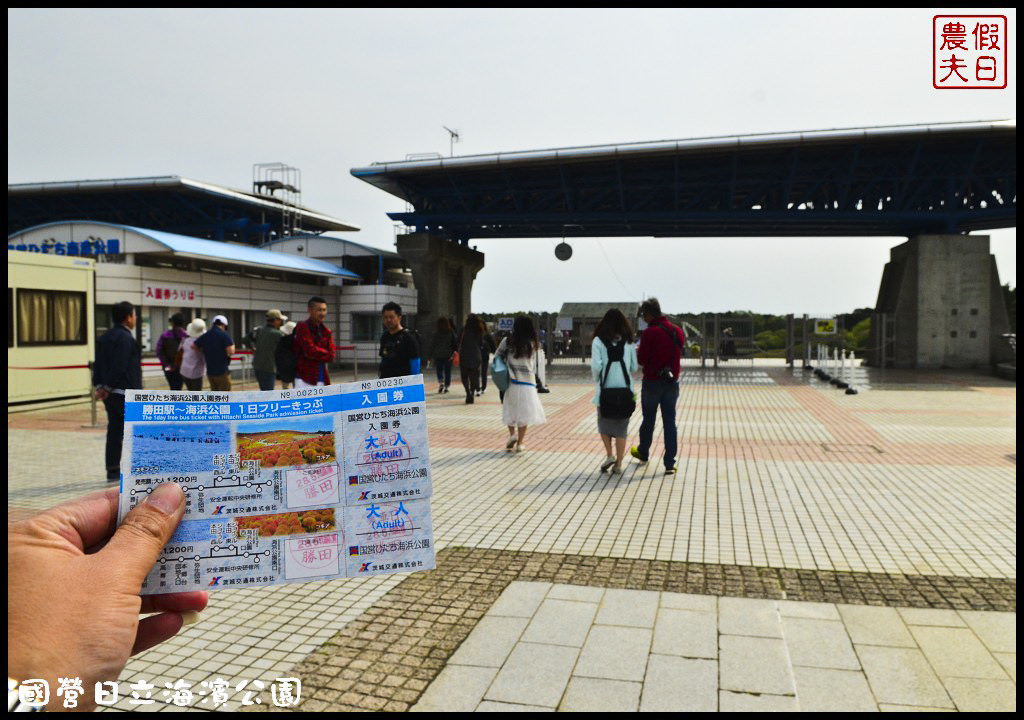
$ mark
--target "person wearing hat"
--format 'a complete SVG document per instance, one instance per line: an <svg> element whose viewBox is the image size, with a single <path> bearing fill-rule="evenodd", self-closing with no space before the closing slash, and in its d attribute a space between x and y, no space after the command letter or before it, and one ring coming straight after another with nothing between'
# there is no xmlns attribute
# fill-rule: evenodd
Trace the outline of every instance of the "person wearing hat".
<svg viewBox="0 0 1024 720"><path fill-rule="evenodd" d="M190 391L202 391L202 378L206 371L206 365L203 353L193 350L196 340L206 332L206 322L199 318L195 318L186 328L186 336L178 351L178 359L179 371L183 379L186 389Z"/></svg>
<svg viewBox="0 0 1024 720"><path fill-rule="evenodd" d="M280 328L288 319L279 309L272 309L266 312L266 325L257 331L253 360L253 366L260 390L275 390L276 369L275 354L277 346L284 334Z"/></svg>
<svg viewBox="0 0 1024 720"><path fill-rule="evenodd" d="M211 391L231 391L231 381L229 364L234 351L234 341L226 331L228 320L224 315L216 315L212 321L212 327L204 334L196 340L194 346L196 351L201 351L205 359L207 374Z"/></svg>

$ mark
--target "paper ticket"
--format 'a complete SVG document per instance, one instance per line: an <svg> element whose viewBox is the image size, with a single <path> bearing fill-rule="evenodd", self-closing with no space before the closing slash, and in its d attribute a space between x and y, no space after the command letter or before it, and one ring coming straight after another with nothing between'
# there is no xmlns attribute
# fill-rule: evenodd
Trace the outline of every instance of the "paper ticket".
<svg viewBox="0 0 1024 720"><path fill-rule="evenodd" d="M425 570L435 566L424 386L421 375L320 387L266 392L217 392L127 391L126 396L119 521L160 483L179 483L186 496L186 515L142 586L143 595Z"/></svg>

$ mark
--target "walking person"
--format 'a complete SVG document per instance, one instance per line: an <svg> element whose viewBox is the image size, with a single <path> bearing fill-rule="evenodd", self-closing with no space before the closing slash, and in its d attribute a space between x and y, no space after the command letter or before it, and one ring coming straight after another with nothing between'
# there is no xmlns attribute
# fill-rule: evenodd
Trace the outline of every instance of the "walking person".
<svg viewBox="0 0 1024 720"><path fill-rule="evenodd" d="M186 329L186 336L178 351L178 362L185 387L190 391L202 391L203 382L202 378L206 372L206 367L204 354L194 350L196 340L206 332L206 324L201 318L195 318Z"/></svg>
<svg viewBox="0 0 1024 720"><path fill-rule="evenodd" d="M294 330L297 323L289 320L281 327L282 335L276 347L274 356L275 360L276 376L281 382L283 389L288 389L294 385L297 372L297 360L294 345Z"/></svg>
<svg viewBox="0 0 1024 720"><path fill-rule="evenodd" d="M515 319L511 334L501 342L496 351L508 368L510 384L504 395L502 406L502 417L509 433L505 446L507 451L523 452L528 427L545 423L546 417L536 390L535 378L539 377L543 383L545 366L543 352L538 341L536 331L529 317L521 316Z"/></svg>
<svg viewBox="0 0 1024 720"><path fill-rule="evenodd" d="M470 313L467 317L459 341L458 350L461 379L466 395L465 403L471 405L474 401L474 396L479 394L480 372L482 359L481 346L484 329L483 323L476 314Z"/></svg>
<svg viewBox="0 0 1024 720"><path fill-rule="evenodd" d="M491 355L496 352L497 344L485 321L483 324L483 332L481 344L481 353L482 357L480 369L480 389L478 394L481 395L486 391L490 359Z"/></svg>
<svg viewBox="0 0 1024 720"><path fill-rule="evenodd" d="M229 366L234 350L234 342L227 332L228 320L224 315L216 315L212 321L212 325L209 330L195 341L194 351L201 352L204 356L209 384L211 391L229 392L232 388Z"/></svg>
<svg viewBox="0 0 1024 720"><path fill-rule="evenodd" d="M448 319L444 317L439 317L436 323L435 333L431 342L431 352L439 385L438 393L448 393L450 388L454 353L456 349L457 341L454 331Z"/></svg>
<svg viewBox="0 0 1024 720"><path fill-rule="evenodd" d="M633 332L629 322L621 311L615 308L608 310L595 329L592 344L591 369L597 389L593 402L597 407L597 425L606 455L600 466L600 472L606 472L611 468L613 473L621 473L626 447L630 417L635 409L635 397L632 374L639 368Z"/></svg>
<svg viewBox="0 0 1024 720"><path fill-rule="evenodd" d="M417 336L402 326L402 310L399 304L393 301L385 304L382 308L382 320L385 330L381 338L379 354L380 358L379 378L399 377L420 374L420 348Z"/></svg>
<svg viewBox="0 0 1024 720"><path fill-rule="evenodd" d="M183 313L175 313L170 319L173 327L161 334L157 342L156 354L161 363L163 371L169 385L170 390L181 391L183 383L183 378L180 372L180 362L178 358L178 352L187 335L185 328L185 319Z"/></svg>
<svg viewBox="0 0 1024 720"><path fill-rule="evenodd" d="M280 328L288 318L282 314L279 309L272 309L266 312L266 324L257 331L253 359L253 367L261 391L275 390L276 369L275 351L284 334Z"/></svg>
<svg viewBox="0 0 1024 720"><path fill-rule="evenodd" d="M309 315L308 319L297 324L294 331L294 348L297 364L297 371L295 377L295 387L299 388L329 385L330 381L327 369L327 364L334 361L336 353L332 332L325 324L328 310L326 300L315 295L307 303Z"/></svg>
<svg viewBox="0 0 1024 720"><path fill-rule="evenodd" d="M662 313L659 302L655 297L642 302L638 313L648 325L641 336L637 359L643 368L641 396L641 406L643 418L639 433L639 446L631 447L631 455L641 463L647 463L652 442L656 418L660 408L664 430L665 457L664 455L665 475L674 475L676 471L677 437L676 420L676 404L678 399L682 352L685 345L685 336L681 328L671 323Z"/></svg>
<svg viewBox="0 0 1024 720"><path fill-rule="evenodd" d="M112 307L113 326L97 340L92 382L96 392L96 397L104 403L108 420L105 453L106 479L110 482L120 482L120 465L124 431L125 390L142 389L141 348L134 335L136 316L134 306L128 302L121 302Z"/></svg>

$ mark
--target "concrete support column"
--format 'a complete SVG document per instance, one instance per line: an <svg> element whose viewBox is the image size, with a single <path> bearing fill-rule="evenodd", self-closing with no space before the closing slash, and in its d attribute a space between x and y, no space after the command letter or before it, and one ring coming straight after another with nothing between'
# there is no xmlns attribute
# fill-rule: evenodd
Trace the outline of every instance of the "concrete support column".
<svg viewBox="0 0 1024 720"><path fill-rule="evenodd" d="M1003 352L999 346L999 335L1008 331L1008 318L994 258L991 254L989 236L953 235L921 235L891 249L891 259L884 271L875 312L888 314L894 318L893 343L894 366L905 368L982 367L996 363ZM882 340L881 329L872 325L872 347L878 348ZM871 364L881 364L880 352L876 352Z"/></svg>
<svg viewBox="0 0 1024 720"><path fill-rule="evenodd" d="M398 236L397 249L399 254L410 266L418 296L417 327L424 345L424 360L432 360L427 355L436 327L436 322L439 317L455 316L457 334L471 308L471 294L473 282L477 274L484 267L484 254L439 236L428 233L411 233Z"/></svg>

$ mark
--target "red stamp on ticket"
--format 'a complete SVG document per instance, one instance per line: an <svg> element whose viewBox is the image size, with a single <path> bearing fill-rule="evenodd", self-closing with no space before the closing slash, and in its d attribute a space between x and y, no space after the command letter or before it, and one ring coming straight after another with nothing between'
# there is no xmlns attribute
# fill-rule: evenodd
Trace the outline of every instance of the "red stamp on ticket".
<svg viewBox="0 0 1024 720"><path fill-rule="evenodd" d="M937 89L1002 89L1007 87L1008 59L1007 17L1002 15L936 15L933 19L933 87Z"/></svg>

